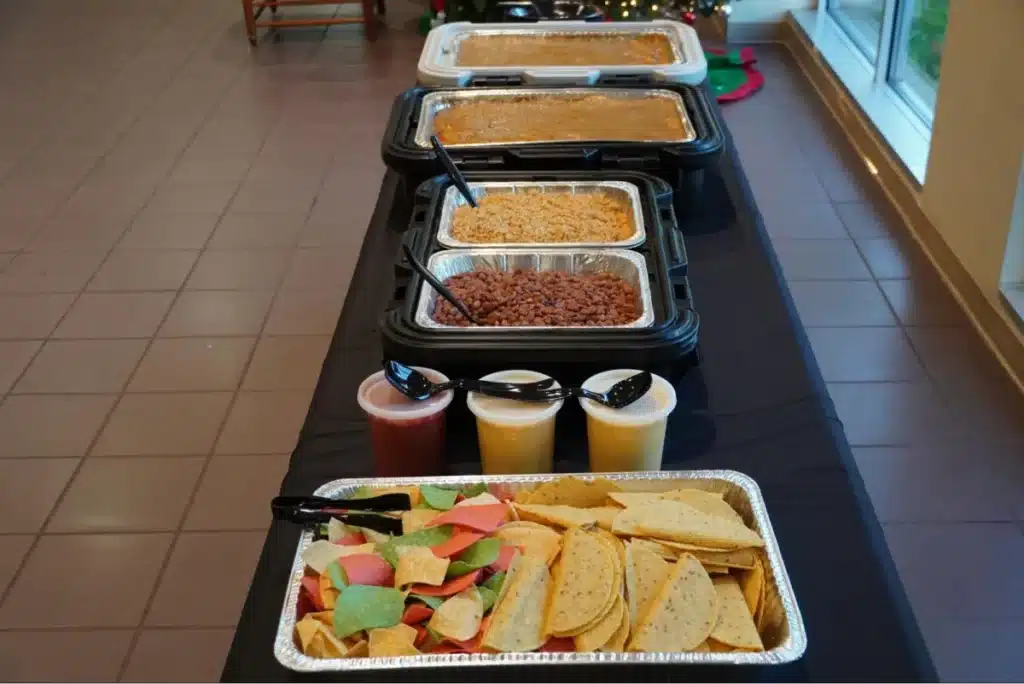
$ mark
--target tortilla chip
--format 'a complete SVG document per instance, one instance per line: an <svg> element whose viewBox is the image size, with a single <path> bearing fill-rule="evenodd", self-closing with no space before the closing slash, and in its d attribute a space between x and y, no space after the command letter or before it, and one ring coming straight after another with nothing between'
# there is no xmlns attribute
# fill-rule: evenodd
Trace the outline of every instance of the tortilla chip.
<svg viewBox="0 0 1024 684"><path fill-rule="evenodd" d="M475 586L470 586L459 593L449 598L435 611L427 625L432 630L445 637L459 641L465 641L471 639L478 633L483 616L482 600L479 592Z"/></svg>
<svg viewBox="0 0 1024 684"><path fill-rule="evenodd" d="M481 642L483 646L497 651L510 652L523 652L535 650L544 643L543 623L551 585L551 580L546 561L538 556L517 555L513 561L491 616L491 620Z"/></svg>
<svg viewBox="0 0 1024 684"><path fill-rule="evenodd" d="M410 588L410 592L424 596L444 597L454 595L463 591L469 587L475 585L483 571L481 570L475 570L467 574L449 579L439 586L420 584L414 585Z"/></svg>
<svg viewBox="0 0 1024 684"><path fill-rule="evenodd" d="M327 540L333 543L347 545L355 545L365 543L366 540L356 527L352 527L345 524L336 518L332 518L328 521L327 530Z"/></svg>
<svg viewBox="0 0 1024 684"><path fill-rule="evenodd" d="M367 540L376 544L384 544L391 540L391 536L368 528L358 528Z"/></svg>
<svg viewBox="0 0 1024 684"><path fill-rule="evenodd" d="M330 563L345 555L356 553L366 553L366 551L353 551L362 548L357 546L346 546L335 544L326 540L322 539L311 542L302 553L303 562L317 574L323 574Z"/></svg>
<svg viewBox="0 0 1024 684"><path fill-rule="evenodd" d="M392 627L372 629L368 633L368 657L394 657L420 655L420 651L415 647L414 643L417 636L417 629L401 623Z"/></svg>
<svg viewBox="0 0 1024 684"><path fill-rule="evenodd" d="M726 576L713 579L713 583L718 597L719 610L716 623L710 635L713 640L732 647L752 651L763 651L764 648L752 616L748 608L741 588L735 577Z"/></svg>
<svg viewBox="0 0 1024 684"><path fill-rule="evenodd" d="M499 499L488 492L483 492L470 498L467 498L455 504L455 507L489 505L502 503Z"/></svg>
<svg viewBox="0 0 1024 684"><path fill-rule="evenodd" d="M307 616L295 624L295 631L299 641L300 648L304 654L314 657L325 658L336 658L345 657L348 650L337 638L331 629L322 622Z"/></svg>
<svg viewBox="0 0 1024 684"><path fill-rule="evenodd" d="M548 611L545 632L557 636L572 636L581 631L601 616L608 608L615 590L616 562L615 554L598 535L578 527L573 527L566 532L560 561L556 566L552 596Z"/></svg>
<svg viewBox="0 0 1024 684"><path fill-rule="evenodd" d="M319 576L318 581L319 598L323 611L328 611L333 610L338 596L342 587L336 586L332 580L329 572L325 572Z"/></svg>
<svg viewBox="0 0 1024 684"><path fill-rule="evenodd" d="M433 609L425 604L419 603L411 603L406 606L401 619L403 624L414 626L429 619L433 613Z"/></svg>
<svg viewBox="0 0 1024 684"><path fill-rule="evenodd" d="M522 520L531 521L568 528L586 525L597 524L609 530L613 520L619 509L610 507L588 508L579 508L563 505L540 505L530 504L524 505L516 504L515 507Z"/></svg>
<svg viewBox="0 0 1024 684"><path fill-rule="evenodd" d="M403 511L401 515L402 521L402 528L403 534L409 534L422 529L439 514L436 510L428 508L418 508L407 511Z"/></svg>
<svg viewBox="0 0 1024 684"><path fill-rule="evenodd" d="M520 491L515 498L516 503L547 505L562 505L581 508L599 507L604 505L609 492L619 491L619 486L610 480L599 477L589 480L585 480L571 476L565 476L556 480L545 483L531 491Z"/></svg>
<svg viewBox="0 0 1024 684"><path fill-rule="evenodd" d="M523 555L538 557L544 560L547 565L551 565L561 550L562 542L562 535L550 528L538 523L524 521L508 523L502 526L495 532L495 536L507 544L519 547Z"/></svg>
<svg viewBox="0 0 1024 684"><path fill-rule="evenodd" d="M737 650L732 647L721 643L709 637L707 641L708 649L711 652L731 653Z"/></svg>
<svg viewBox="0 0 1024 684"><path fill-rule="evenodd" d="M441 543L431 547L434 554L439 557L450 557L460 553L473 544L482 539L486 534L470 530L463 530L459 529L454 532L449 539Z"/></svg>
<svg viewBox="0 0 1024 684"><path fill-rule="evenodd" d="M624 508L635 505L641 505L656 499L660 498L660 494L651 492L610 492L608 495L608 500Z"/></svg>
<svg viewBox="0 0 1024 684"><path fill-rule="evenodd" d="M691 554L698 558L705 566L710 565L741 569L752 569L754 565L755 550L747 548L728 551L690 551Z"/></svg>
<svg viewBox="0 0 1024 684"><path fill-rule="evenodd" d="M425 527L430 528L446 524L456 525L485 533L493 532L506 520L509 510L509 506L503 503L472 506L456 507L439 515L429 522Z"/></svg>
<svg viewBox="0 0 1024 684"><path fill-rule="evenodd" d="M735 509L722 499L721 495L714 494L703 490L691 488L683 488L666 492L661 495L662 499L679 501L687 504L704 513L724 517L742 523L742 518Z"/></svg>
<svg viewBox="0 0 1024 684"><path fill-rule="evenodd" d="M625 644L628 638L631 626L629 611L625 602L623 599L621 619L619 627L606 644L597 650L605 652L623 652L625 648Z"/></svg>
<svg viewBox="0 0 1024 684"><path fill-rule="evenodd" d="M746 572L740 574L738 579L749 611L752 615L756 616L759 610L764 588L765 578L764 568L759 555L755 555L753 568Z"/></svg>
<svg viewBox="0 0 1024 684"><path fill-rule="evenodd" d="M702 563L705 569L708 574L721 575L726 575L730 573L730 568L724 566L720 566L706 563Z"/></svg>
<svg viewBox="0 0 1024 684"><path fill-rule="evenodd" d="M641 547L660 556L665 559L673 562L680 556L679 551L658 541L647 539L640 537L635 537L629 542L637 547Z"/></svg>
<svg viewBox="0 0 1024 684"><path fill-rule="evenodd" d="M710 652L711 648L708 642L709 641L705 641L700 644L692 650L695 652Z"/></svg>
<svg viewBox="0 0 1024 684"><path fill-rule="evenodd" d="M391 493L404 493L409 495L410 499L410 503L413 508L419 506L422 502L422 497L419 486L413 485L396 486L379 489L373 489L368 492L368 496L379 496Z"/></svg>
<svg viewBox="0 0 1024 684"><path fill-rule="evenodd" d="M346 657L351 658L364 657L368 657L368 641L365 639L361 639L354 642L348 649Z"/></svg>
<svg viewBox="0 0 1024 684"><path fill-rule="evenodd" d="M626 609L621 595L615 594L612 607L593 627L573 638L577 652L591 652L596 651L606 645L620 629L623 621L623 614Z"/></svg>
<svg viewBox="0 0 1024 684"><path fill-rule="evenodd" d="M394 576L394 586L401 588L417 583L438 586L444 583L447 570L449 566L449 559L436 557L430 548L421 546L403 546L396 549L399 555L399 561Z"/></svg>
<svg viewBox="0 0 1024 684"><path fill-rule="evenodd" d="M673 566L659 555L642 546L637 545L635 540L626 546L626 557L625 576L631 629L635 631L638 624L649 609L660 588L671 572Z"/></svg>
<svg viewBox="0 0 1024 684"><path fill-rule="evenodd" d="M719 516L708 515L685 503L664 499L638 506L632 506L621 511L615 518L613 532L620 534L653 537L726 549L730 549L763 546L764 542L757 533L741 524Z"/></svg>
<svg viewBox="0 0 1024 684"><path fill-rule="evenodd" d="M650 608L640 622L628 647L629 651L652 652L692 651L709 636L717 620L718 610L718 600L714 585L698 560L686 553L675 565L656 595Z"/></svg>
<svg viewBox="0 0 1024 684"><path fill-rule="evenodd" d="M337 564L344 570L346 583L350 585L371 585L383 587L394 587L394 570L390 564L380 556L373 554L358 554L345 556L337 559Z"/></svg>

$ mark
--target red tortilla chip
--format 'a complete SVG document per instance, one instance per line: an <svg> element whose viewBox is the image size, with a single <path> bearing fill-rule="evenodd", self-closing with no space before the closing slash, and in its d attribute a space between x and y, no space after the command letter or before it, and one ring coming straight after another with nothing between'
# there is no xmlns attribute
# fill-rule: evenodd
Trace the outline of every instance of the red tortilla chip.
<svg viewBox="0 0 1024 684"><path fill-rule="evenodd" d="M333 543L343 546L351 546L360 545L366 543L366 540L363 534L356 532L344 536L334 541Z"/></svg>
<svg viewBox="0 0 1024 684"><path fill-rule="evenodd" d="M441 597L454 595L476 584L482 573L482 568L466 574L452 579L439 586L434 586L423 584L416 584L411 587L411 593L427 596L434 596Z"/></svg>
<svg viewBox="0 0 1024 684"><path fill-rule="evenodd" d="M506 572L516 552L520 550L518 546L510 545L502 545L499 551L498 559L493 563L487 567L493 572Z"/></svg>
<svg viewBox="0 0 1024 684"><path fill-rule="evenodd" d="M459 530L457 529L448 540L438 545L431 548L434 555L440 558L448 558L459 553L484 537L483 533L470 530Z"/></svg>
<svg viewBox="0 0 1024 684"><path fill-rule="evenodd" d="M426 640L429 635L429 633L426 628L422 625L416 624L417 625L412 625L417 632L417 635L414 640L414 645L418 647L422 645Z"/></svg>
<svg viewBox="0 0 1024 684"><path fill-rule="evenodd" d="M476 506L467 506L455 507L431 520L426 527L434 527L439 525L450 524L458 525L486 533L494 532L505 520L509 509L508 504L501 503Z"/></svg>
<svg viewBox="0 0 1024 684"><path fill-rule="evenodd" d="M574 639L570 637L559 638L557 637L552 637L544 645L540 647L539 652L575 652L576 649Z"/></svg>
<svg viewBox="0 0 1024 684"><path fill-rule="evenodd" d="M300 592L300 597L303 593L307 600L312 604L313 612L322 612L325 608L320 597L319 579L316 577L304 576L301 581L302 592Z"/></svg>
<svg viewBox="0 0 1024 684"><path fill-rule="evenodd" d="M414 626L422 622L431 617L434 611L428 606L418 603L414 603L406 607L402 617L402 623Z"/></svg>
<svg viewBox="0 0 1024 684"><path fill-rule="evenodd" d="M369 585L387 587L392 587L394 583L394 570L390 564L379 556L371 554L356 554L341 557L336 560L344 571L348 583L352 585Z"/></svg>

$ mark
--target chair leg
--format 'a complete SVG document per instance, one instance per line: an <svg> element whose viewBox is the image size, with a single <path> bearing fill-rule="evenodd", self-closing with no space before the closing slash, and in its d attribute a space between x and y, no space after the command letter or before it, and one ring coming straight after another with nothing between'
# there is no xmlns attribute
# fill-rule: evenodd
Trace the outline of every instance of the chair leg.
<svg viewBox="0 0 1024 684"><path fill-rule="evenodd" d="M254 47L257 43L257 37L256 32L254 12L252 4L252 0L241 0L242 7L245 26L249 42Z"/></svg>
<svg viewBox="0 0 1024 684"><path fill-rule="evenodd" d="M377 22L377 18L374 12L374 4L375 0L362 0L362 4L364 27L366 36L369 41L375 41L377 37L377 33L378 27Z"/></svg>

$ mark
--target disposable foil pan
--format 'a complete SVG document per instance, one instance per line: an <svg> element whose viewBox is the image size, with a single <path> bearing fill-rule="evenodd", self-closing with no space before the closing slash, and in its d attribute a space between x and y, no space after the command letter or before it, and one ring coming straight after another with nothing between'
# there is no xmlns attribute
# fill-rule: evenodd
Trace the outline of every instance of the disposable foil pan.
<svg viewBox="0 0 1024 684"><path fill-rule="evenodd" d="M664 89L568 88L546 89L536 88L483 89L467 89L429 92L422 98L418 123L414 139L416 145L424 149L431 148L430 137L435 134L435 118L438 113L461 102L473 100L514 101L535 98L553 99L562 98L566 99L584 96L598 96L631 100L658 98L669 100L674 104L685 131L682 137L677 139L633 138L622 140L596 141L584 141L562 138L540 141L516 141L497 143L465 143L445 144L449 148L472 148L498 145L502 147L567 142L582 144L593 144L601 142L619 142L680 144L696 140L696 132L687 112L682 98L678 93Z"/></svg>
<svg viewBox="0 0 1024 684"><path fill-rule="evenodd" d="M633 233L623 240L608 242L580 242L538 243L521 242L507 243L475 243L460 241L453 234L455 210L468 204L455 186L449 187L444 195L441 216L437 234L438 243L447 248L484 248L531 249L605 247L632 248L645 242L646 234L638 187L632 183L617 181L516 182L473 182L469 183L471 193L478 202L488 195L531 192L548 193L568 193L576 195L587 195L606 194L624 199L630 205L633 228Z"/></svg>
<svg viewBox="0 0 1024 684"><path fill-rule="evenodd" d="M765 541L764 556L767 561L766 627L762 635L765 652L602 653L551 653L447 654L381 658L319 659L302 654L295 641L294 630L304 565L301 554L313 540L312 532L307 529L302 535L294 558L274 645L275 657L285 668L301 672L313 672L480 666L579 665L583 664L769 666L786 664L800 659L806 650L807 637L801 614L758 486L749 476L731 470L707 470L589 474L576 474L577 478L590 479L598 476L613 480L625 491L666 491L682 487L693 487L723 493L725 499ZM469 485L481 482L499 484L512 492L556 479L563 475L543 474L539 475L459 476L424 478L362 479L337 480L323 485L314 493L318 496L337 498L352 496L361 487L376 489L404 485Z"/></svg>
<svg viewBox="0 0 1024 684"><path fill-rule="evenodd" d="M479 326L457 327L444 325L434 320L432 315L438 299L437 293L428 284L422 284L413 320L420 327L435 330L481 331L591 330L630 329L649 327L654 323L654 313L648 273L644 257L639 253L618 249L567 250L563 249L524 250L479 248L435 252L429 259L426 267L442 281L457 274L486 269L504 271L519 269L527 271L560 271L573 274L610 272L622 278L636 290L640 299L641 317L631 323L613 326Z"/></svg>
<svg viewBox="0 0 1024 684"><path fill-rule="evenodd" d="M464 87L489 78L519 78L523 84L571 86L595 85L603 78L622 76L645 76L656 82L698 84L706 78L707 62L696 31L690 26L668 19L632 23L628 22L600 23L581 21L540 22L529 24L455 22L441 25L430 30L418 62L418 80L423 85ZM505 65L501 66L468 66L457 64L460 45L468 36L523 35L562 36L598 36L609 35L637 35L660 34L667 39L673 54L671 63L658 65L629 65L625 64L554 66Z"/></svg>

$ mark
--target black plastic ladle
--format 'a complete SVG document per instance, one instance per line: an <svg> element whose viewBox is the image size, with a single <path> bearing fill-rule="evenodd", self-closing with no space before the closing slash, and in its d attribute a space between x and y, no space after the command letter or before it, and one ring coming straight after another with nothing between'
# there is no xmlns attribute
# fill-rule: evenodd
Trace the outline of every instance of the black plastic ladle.
<svg viewBox="0 0 1024 684"><path fill-rule="evenodd" d="M654 380L650 372L644 371L614 383L607 391L600 393L578 387L567 387L538 390L531 390L511 392L487 390L480 393L490 396L525 401L555 401L572 397L589 399L614 409L621 409L639 400L650 390Z"/></svg>
<svg viewBox="0 0 1024 684"><path fill-rule="evenodd" d="M455 295L421 262L415 257L409 245L403 244L402 248L405 256L414 269L436 292L450 303L464 316L471 322L477 325L482 325L459 298Z"/></svg>
<svg viewBox="0 0 1024 684"><path fill-rule="evenodd" d="M530 392L549 389L555 380L551 378L529 383L510 383L469 379L458 379L440 383L433 382L424 374L397 361L389 360L384 363L384 374L389 383L402 394L414 400L423 400L451 389L459 389L487 394L496 393L513 393Z"/></svg>
<svg viewBox="0 0 1024 684"><path fill-rule="evenodd" d="M476 201L472 194L467 182L446 150L436 135L431 135L430 140L434 150L440 160L453 183L463 196L469 205L474 208L478 206Z"/></svg>

